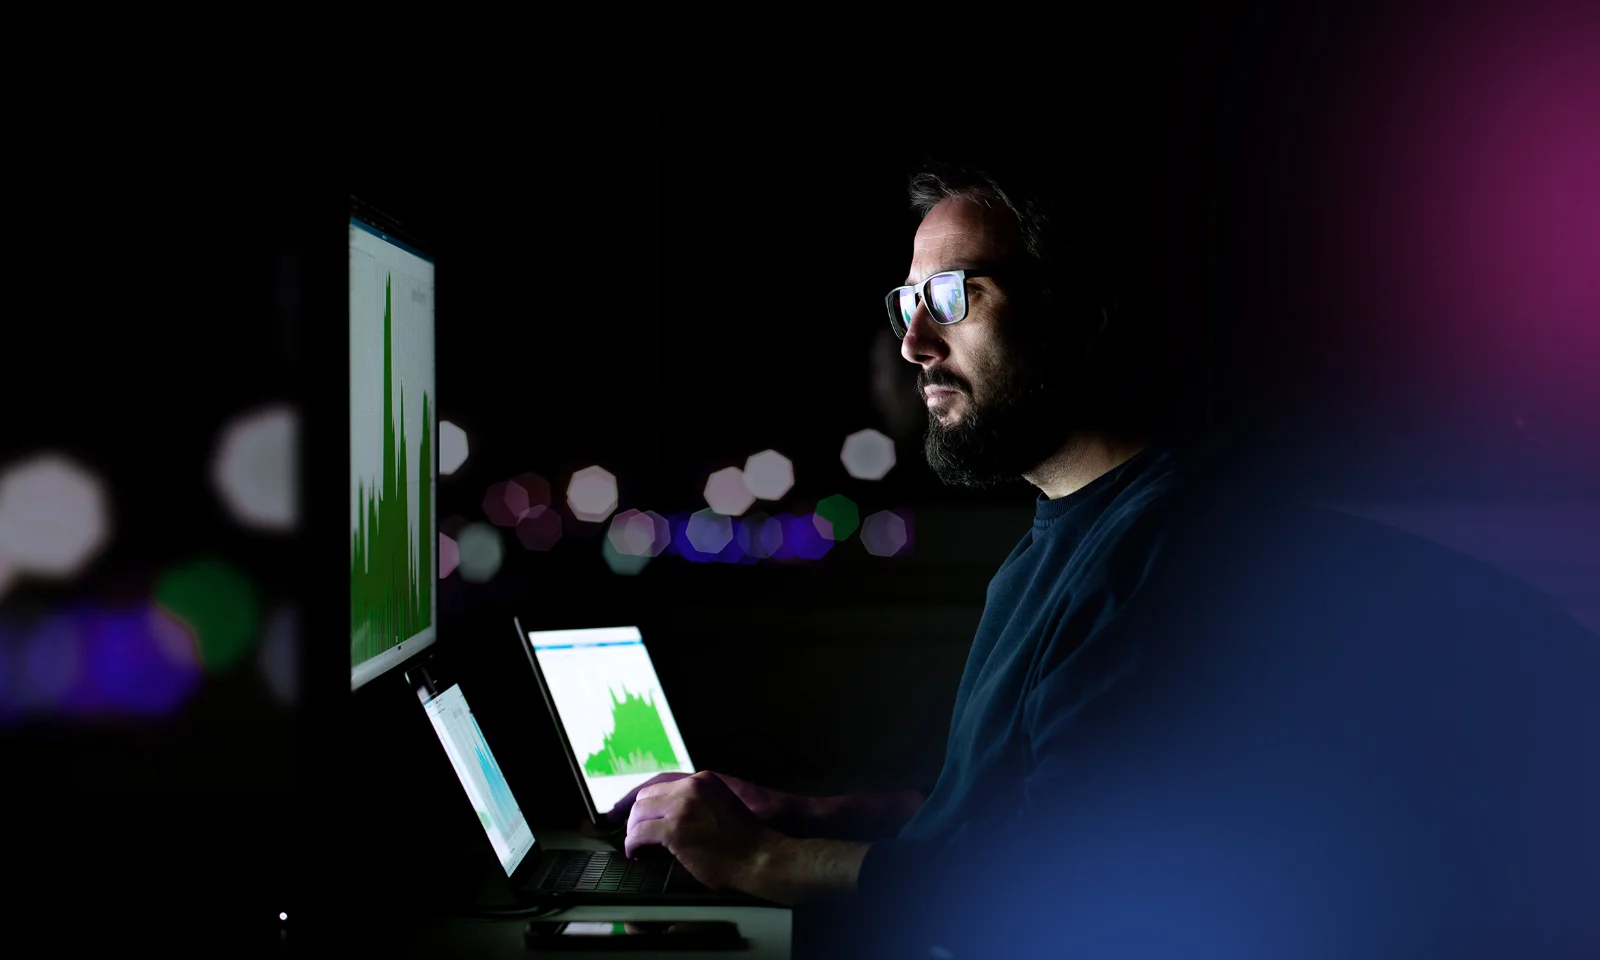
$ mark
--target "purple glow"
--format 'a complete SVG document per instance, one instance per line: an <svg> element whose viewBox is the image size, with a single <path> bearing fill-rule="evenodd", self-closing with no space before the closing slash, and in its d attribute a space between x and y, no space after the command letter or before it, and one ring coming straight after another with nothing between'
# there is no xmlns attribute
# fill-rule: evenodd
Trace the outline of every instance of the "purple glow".
<svg viewBox="0 0 1600 960"><path fill-rule="evenodd" d="M96 711L157 714L170 712L185 702L198 684L200 672L194 664L185 665L167 654L154 634L151 610L144 606L124 610L100 612L86 618L83 682L78 687L82 702ZM74 696L74 706L81 702Z"/></svg>
<svg viewBox="0 0 1600 960"><path fill-rule="evenodd" d="M772 545L768 555L775 560L795 560L796 556L788 531L796 519L792 514L780 513L763 526L763 545ZM769 541L767 532L774 524L776 528L776 544Z"/></svg>
<svg viewBox="0 0 1600 960"><path fill-rule="evenodd" d="M890 511L902 519L904 523L905 542L895 554L897 556L907 556L913 553L915 541L915 527L913 515L910 509L901 507L902 508L894 508Z"/></svg>
<svg viewBox="0 0 1600 960"><path fill-rule="evenodd" d="M1571 410L1600 411L1600 286L1600 58L1595 54L1600 8L1592 4L1535 4L1462 7L1445 22L1414 14L1393 24L1348 78L1346 109L1330 111L1321 134L1335 238L1354 302L1378 305L1400 319L1394 332L1434 366L1452 366L1462 387L1493 389L1513 378L1534 394L1564 395Z"/></svg>
<svg viewBox="0 0 1600 960"><path fill-rule="evenodd" d="M689 514L676 514L670 520L672 536L671 550L690 562L704 563L714 561L715 555L703 553L695 548L688 535L688 527L691 519Z"/></svg>
<svg viewBox="0 0 1600 960"><path fill-rule="evenodd" d="M783 525L780 520L758 513L748 515L737 523L735 538L748 561L770 558L783 545Z"/></svg>
<svg viewBox="0 0 1600 960"><path fill-rule="evenodd" d="M821 560L836 542L823 536L819 530L818 521L824 524L829 522L810 514L794 519L789 525L786 545L792 550L795 557L808 560Z"/></svg>
<svg viewBox="0 0 1600 960"><path fill-rule="evenodd" d="M24 643L19 660L19 675L16 690L18 703L29 708L50 710L56 707L73 692L79 681L82 658L82 642L78 625L70 616L57 615L40 624Z"/></svg>
<svg viewBox="0 0 1600 960"><path fill-rule="evenodd" d="M699 511L691 515L686 524L686 535L695 550L703 554L714 556L721 553L733 539L733 522L730 518L708 509Z"/></svg>
<svg viewBox="0 0 1600 960"><path fill-rule="evenodd" d="M719 563L736 564L746 561L746 555L736 536L730 535L728 542L720 552L715 556L714 560Z"/></svg>
<svg viewBox="0 0 1600 960"><path fill-rule="evenodd" d="M9 722L16 712L12 704L13 694L11 688L12 683L13 631L8 623L0 621L0 725Z"/></svg>

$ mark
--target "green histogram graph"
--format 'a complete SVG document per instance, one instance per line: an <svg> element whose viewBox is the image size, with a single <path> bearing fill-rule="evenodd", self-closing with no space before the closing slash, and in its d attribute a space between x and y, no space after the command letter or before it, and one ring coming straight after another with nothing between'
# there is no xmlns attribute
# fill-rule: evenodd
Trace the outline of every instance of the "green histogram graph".
<svg viewBox="0 0 1600 960"><path fill-rule="evenodd" d="M679 764L656 706L650 701L629 692L624 687L622 700L611 692L613 731L605 736L603 748L585 759L584 771L591 776L604 776L658 772L677 769Z"/></svg>
<svg viewBox="0 0 1600 960"><path fill-rule="evenodd" d="M393 380L392 276L386 279L383 322L382 443L382 477L358 481L351 559L351 614L352 664L363 662L424 630L432 623L433 538L418 533L432 531L432 449L430 401L426 389L422 391L422 434L418 441L417 525L411 525L411 489L407 466L408 441L404 424L404 387L400 387L398 425L394 413L396 395Z"/></svg>

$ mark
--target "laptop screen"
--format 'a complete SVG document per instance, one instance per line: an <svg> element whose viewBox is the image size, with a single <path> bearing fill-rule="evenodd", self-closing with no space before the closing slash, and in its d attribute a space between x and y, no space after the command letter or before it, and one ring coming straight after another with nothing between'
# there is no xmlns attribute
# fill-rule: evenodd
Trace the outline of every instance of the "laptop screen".
<svg viewBox="0 0 1600 960"><path fill-rule="evenodd" d="M603 815L630 791L663 771L695 771L637 626L554 631L534 631L527 633L554 707L595 810Z"/></svg>
<svg viewBox="0 0 1600 960"><path fill-rule="evenodd" d="M483 735L459 685L451 685L435 695L419 692L430 720L507 876L511 876L536 841Z"/></svg>

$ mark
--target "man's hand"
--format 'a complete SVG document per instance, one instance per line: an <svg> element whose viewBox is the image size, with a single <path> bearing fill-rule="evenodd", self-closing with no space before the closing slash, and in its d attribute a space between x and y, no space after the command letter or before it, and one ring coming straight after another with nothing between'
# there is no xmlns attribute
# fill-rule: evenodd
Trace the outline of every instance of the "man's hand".
<svg viewBox="0 0 1600 960"><path fill-rule="evenodd" d="M853 891L869 844L834 840L789 838L760 822L719 775L706 771L641 787L630 813L624 853L630 857L649 844L664 846L700 882L713 889L735 889L775 902L792 905L822 896Z"/></svg>
<svg viewBox="0 0 1600 960"><path fill-rule="evenodd" d="M811 798L801 797L763 787L742 779L725 774L714 773L756 818L786 833L789 823ZM608 813L609 820L614 823L629 821L629 815L639 793L647 788L688 778L690 774L677 772L659 774L624 796Z"/></svg>
<svg viewBox="0 0 1600 960"><path fill-rule="evenodd" d="M668 850L694 877L709 888L750 890L750 873L760 853L784 838L776 831L764 825L717 774L705 770L692 775L654 781L639 788L629 813L624 852L630 859L645 845L658 844Z"/></svg>

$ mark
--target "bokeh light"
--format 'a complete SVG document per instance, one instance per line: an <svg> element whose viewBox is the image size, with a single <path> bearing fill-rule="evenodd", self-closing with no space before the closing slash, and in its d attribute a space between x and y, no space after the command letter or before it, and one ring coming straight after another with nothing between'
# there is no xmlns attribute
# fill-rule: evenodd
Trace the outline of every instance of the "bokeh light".
<svg viewBox="0 0 1600 960"><path fill-rule="evenodd" d="M457 538L458 554L458 569L462 578L470 582L480 583L488 581L499 571L503 558L503 544L500 534L494 527L481 523L471 523L462 528Z"/></svg>
<svg viewBox="0 0 1600 960"><path fill-rule="evenodd" d="M77 573L102 549L111 532L107 500L100 480L72 461L56 454L44 454L10 467L0 478L0 551L19 572L64 579Z"/></svg>
<svg viewBox="0 0 1600 960"><path fill-rule="evenodd" d="M161 609L182 623L191 631L199 661L207 670L218 671L232 666L257 639L260 617L254 588L240 573L226 563L216 560L200 560L175 567L164 573L155 585L154 598Z"/></svg>
<svg viewBox="0 0 1600 960"><path fill-rule="evenodd" d="M861 527L861 540L867 551L872 555L885 557L896 556L908 544L908 529L905 519L893 511L883 510L868 516Z"/></svg>
<svg viewBox="0 0 1600 960"><path fill-rule="evenodd" d="M457 567L459 563L459 548L457 542L449 536L442 532L439 535L439 550L438 559L440 580L448 577Z"/></svg>
<svg viewBox="0 0 1600 960"><path fill-rule="evenodd" d="M840 541L847 539L859 527L859 511L855 503L843 495L834 495L824 499L817 504L815 514L817 531L829 540Z"/></svg>
<svg viewBox="0 0 1600 960"><path fill-rule="evenodd" d="M756 498L746 484L744 472L736 467L729 467L710 474L704 489L704 497L712 510L726 516L739 516L751 507Z"/></svg>
<svg viewBox="0 0 1600 960"><path fill-rule="evenodd" d="M211 480L220 498L236 521L249 528L274 532L291 531L298 520L297 484L299 427L297 414L291 407L276 405L242 415L224 428L211 464Z"/></svg>
<svg viewBox="0 0 1600 960"><path fill-rule="evenodd" d="M730 535L729 540L713 558L716 563L735 564L747 562L747 558L736 536ZM730 534L735 532L737 521L729 519Z"/></svg>
<svg viewBox="0 0 1600 960"><path fill-rule="evenodd" d="M563 523L559 511L547 506L538 505L531 508L527 515L516 525L516 532L518 539L527 550L547 551L553 548L560 540L563 534Z"/></svg>
<svg viewBox="0 0 1600 960"><path fill-rule="evenodd" d="M526 503L525 511L531 511L534 507L551 505L551 487L548 481L539 474L527 471L508 482L522 491L522 500Z"/></svg>
<svg viewBox="0 0 1600 960"><path fill-rule="evenodd" d="M83 643L79 624L67 613L57 613L40 622L26 640L15 663L17 674L13 682L13 703L24 711L52 710L59 706L78 681L82 667Z"/></svg>
<svg viewBox="0 0 1600 960"><path fill-rule="evenodd" d="M828 522L824 517L819 524L816 514L809 514L796 518L788 526L786 532L785 545L796 559L821 560L834 544L834 539L824 536L821 531Z"/></svg>
<svg viewBox="0 0 1600 960"><path fill-rule="evenodd" d="M648 552L629 554L620 552L611 536L602 539L602 555L611 572L621 575L636 575L643 570L652 558Z"/></svg>
<svg viewBox="0 0 1600 960"><path fill-rule="evenodd" d="M187 700L203 676L199 666L191 659L174 655L157 633L163 629L160 611L142 605L119 610L96 612L87 617L83 650L83 673L73 695L66 702L70 709L87 714L106 713L157 714L171 712Z"/></svg>
<svg viewBox="0 0 1600 960"><path fill-rule="evenodd" d="M649 516L637 510L630 509L614 514L606 539L616 553L626 556L651 556L655 539L655 529Z"/></svg>
<svg viewBox="0 0 1600 960"><path fill-rule="evenodd" d="M735 533L735 537L745 556L750 559L770 559L783 545L783 534L782 521L757 511L746 515L738 521Z"/></svg>
<svg viewBox="0 0 1600 960"><path fill-rule="evenodd" d="M748 457L743 475L748 491L759 499L774 501L782 499L794 485L793 465L789 459L776 451L770 449Z"/></svg>
<svg viewBox="0 0 1600 960"><path fill-rule="evenodd" d="M687 513L677 513L668 519L672 535L670 550L677 555L692 562L712 562L714 555L698 551L688 536L688 525L693 516Z"/></svg>
<svg viewBox="0 0 1600 960"><path fill-rule="evenodd" d="M527 515L530 508L527 492L522 486L511 481L503 481L492 484L486 491L482 506L485 515L492 524L503 527L514 527Z"/></svg>
<svg viewBox="0 0 1600 960"><path fill-rule="evenodd" d="M167 657L178 664L197 669L202 667L199 654L199 645L193 628L156 604L151 604L149 608L149 628L152 636Z"/></svg>
<svg viewBox="0 0 1600 960"><path fill-rule="evenodd" d="M438 472L442 475L453 474L464 462L468 458L469 448L467 435L462 428L448 421L440 421L438 425L439 448L438 453Z"/></svg>
<svg viewBox="0 0 1600 960"><path fill-rule="evenodd" d="M857 479L880 480L893 468L896 462L895 445L889 437L874 429L865 429L847 436L841 451L841 460L850 476Z"/></svg>
<svg viewBox="0 0 1600 960"><path fill-rule="evenodd" d="M572 476L567 493L567 502L575 517L579 520L596 523L604 522L616 508L618 503L618 490L615 476L599 466L591 466L578 471Z"/></svg>
<svg viewBox="0 0 1600 960"><path fill-rule="evenodd" d="M650 556L658 556L666 550L672 542L672 528L666 517L653 511L644 511L643 516L650 521L652 534ZM637 520L634 525L639 525Z"/></svg>
<svg viewBox="0 0 1600 960"><path fill-rule="evenodd" d="M689 517L685 532L687 539L697 552L713 557L721 552L733 538L733 523L731 519L708 508L696 512Z"/></svg>
<svg viewBox="0 0 1600 960"><path fill-rule="evenodd" d="M289 706L297 702L299 690L299 656L300 636L298 610L286 605L275 612L267 625L260 648L258 665L269 690L282 705Z"/></svg>
<svg viewBox="0 0 1600 960"><path fill-rule="evenodd" d="M773 545L769 555L772 560L795 560L796 556L790 540L789 530L797 518L793 515L788 513L779 513L771 519L777 526L777 543ZM772 542L763 536L763 545L768 545ZM765 524L762 531L765 535L767 528Z"/></svg>

